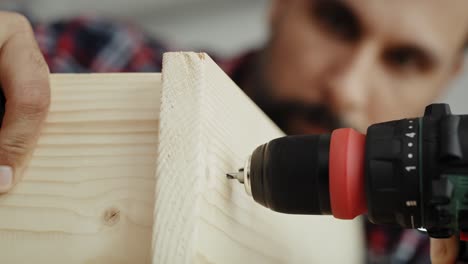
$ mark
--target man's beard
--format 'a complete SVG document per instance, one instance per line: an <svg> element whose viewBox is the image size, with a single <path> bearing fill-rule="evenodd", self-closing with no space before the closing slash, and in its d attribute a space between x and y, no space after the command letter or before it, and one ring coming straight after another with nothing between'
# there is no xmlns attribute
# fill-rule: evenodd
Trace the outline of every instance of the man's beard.
<svg viewBox="0 0 468 264"><path fill-rule="evenodd" d="M325 130L331 130L342 127L340 120L331 112L327 106L318 104L311 104L298 101L274 99L263 96L264 97L252 98L256 103L281 129L287 133L291 130L290 123L291 120L301 120L312 126L324 129Z"/></svg>
<svg viewBox="0 0 468 264"><path fill-rule="evenodd" d="M333 113L327 105L318 103L307 103L299 100L275 98L272 94L273 89L266 74L266 69L265 64L268 60L267 54L269 50L265 49L255 56L254 61L250 64L249 71L251 75L249 82L250 89L249 96L270 118L276 124L286 133L289 134L291 120L302 120L311 125L326 130L332 130L343 126L343 124L338 116Z"/></svg>

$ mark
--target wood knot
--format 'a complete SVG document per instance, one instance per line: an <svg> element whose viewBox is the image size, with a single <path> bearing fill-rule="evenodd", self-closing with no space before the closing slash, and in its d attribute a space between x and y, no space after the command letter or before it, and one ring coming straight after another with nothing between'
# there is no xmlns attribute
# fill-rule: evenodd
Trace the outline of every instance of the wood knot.
<svg viewBox="0 0 468 264"><path fill-rule="evenodd" d="M113 208L109 208L104 212L103 219L105 224L109 226L112 226L118 223L120 219L120 210L116 208L112 207Z"/></svg>

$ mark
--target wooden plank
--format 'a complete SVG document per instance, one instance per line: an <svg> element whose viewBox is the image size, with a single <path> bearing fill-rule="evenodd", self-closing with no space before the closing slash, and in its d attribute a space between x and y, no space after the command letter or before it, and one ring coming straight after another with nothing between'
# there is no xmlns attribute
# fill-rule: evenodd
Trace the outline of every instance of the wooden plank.
<svg viewBox="0 0 468 264"><path fill-rule="evenodd" d="M51 110L37 148L23 180L11 193L0 197L0 263L151 263L150 248L152 228L152 214L154 206L154 175L156 154L161 74L133 74L89 74L73 75L63 74L51 76L52 99Z"/></svg>
<svg viewBox="0 0 468 264"><path fill-rule="evenodd" d="M243 165L244 160L256 146L283 134L215 64L206 54L184 53L169 53L164 56L163 73L163 89L161 101L159 145L158 152L152 251L154 263L345 263L363 263L363 240L360 220L346 221L333 219L329 216L298 216L279 214L257 205L245 193L242 186L226 179L225 172L234 170Z"/></svg>

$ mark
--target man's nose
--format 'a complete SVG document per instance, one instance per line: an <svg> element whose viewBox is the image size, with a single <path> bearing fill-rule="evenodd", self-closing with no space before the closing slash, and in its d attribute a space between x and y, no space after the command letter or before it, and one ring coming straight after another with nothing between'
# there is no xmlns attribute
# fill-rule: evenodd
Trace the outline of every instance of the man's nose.
<svg viewBox="0 0 468 264"><path fill-rule="evenodd" d="M370 90L370 84L374 73L378 62L376 45L372 43L366 43L355 48L350 55L344 58L336 60L335 64L328 76L328 86L325 92L328 96L334 112L338 114L350 113L358 111L366 106Z"/></svg>

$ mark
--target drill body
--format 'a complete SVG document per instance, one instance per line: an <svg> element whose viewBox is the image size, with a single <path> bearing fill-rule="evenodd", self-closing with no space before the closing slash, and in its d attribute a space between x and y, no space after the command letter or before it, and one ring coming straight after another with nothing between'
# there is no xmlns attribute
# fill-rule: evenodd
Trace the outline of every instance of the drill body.
<svg viewBox="0 0 468 264"><path fill-rule="evenodd" d="M405 119L375 124L369 127L365 136L349 128L335 129L331 134L288 136L273 140L256 148L248 160L244 168L233 174L227 174L231 178L236 178L245 185L247 193L251 195L255 201L275 211L290 214L306 214L317 215L330 214L339 219L352 219L359 215L366 214L370 221L376 224L394 225L406 228L426 229L430 237L446 238L458 233L463 241L468 238L468 115L452 115L447 104L432 104L427 107L423 117Z"/></svg>

